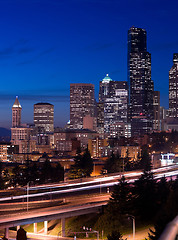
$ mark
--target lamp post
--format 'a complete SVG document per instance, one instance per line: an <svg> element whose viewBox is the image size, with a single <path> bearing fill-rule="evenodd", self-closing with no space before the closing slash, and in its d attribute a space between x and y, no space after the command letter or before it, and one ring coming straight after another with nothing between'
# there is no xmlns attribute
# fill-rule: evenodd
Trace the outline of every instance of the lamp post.
<svg viewBox="0 0 178 240"><path fill-rule="evenodd" d="M27 213L28 211L28 207L29 195L29 181L27 184Z"/></svg>
<svg viewBox="0 0 178 240"><path fill-rule="evenodd" d="M125 166L124 160L124 156L123 159L123 176L124 174L124 164Z"/></svg>
<svg viewBox="0 0 178 240"><path fill-rule="evenodd" d="M135 240L135 217L132 215L130 215L130 219L131 217L133 221L133 240Z"/></svg>
<svg viewBox="0 0 178 240"><path fill-rule="evenodd" d="M127 215L129 219L130 217L133 221L133 240L135 240L135 216L128 214Z"/></svg>

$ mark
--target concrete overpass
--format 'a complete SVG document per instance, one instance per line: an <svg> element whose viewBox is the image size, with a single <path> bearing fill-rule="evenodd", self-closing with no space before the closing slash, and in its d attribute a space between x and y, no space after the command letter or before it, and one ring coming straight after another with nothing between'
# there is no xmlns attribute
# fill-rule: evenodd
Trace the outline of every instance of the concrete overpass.
<svg viewBox="0 0 178 240"><path fill-rule="evenodd" d="M95 213L101 210L102 206L108 204L106 203L108 202L104 201L103 202L86 204L73 206L68 206L61 208L57 207L53 207L40 210L40 209L27 212L19 213L15 214L11 214L8 216L0 216L0 228L4 228L5 230L5 234L6 238L9 238L9 227L17 227L17 229L22 225L30 224L34 223L34 232L37 233L37 223L40 222L44 222L44 231L47 236L48 222L48 221L56 219L61 219L62 227L62 237L65 237L65 219L70 217L82 215L86 214Z"/></svg>

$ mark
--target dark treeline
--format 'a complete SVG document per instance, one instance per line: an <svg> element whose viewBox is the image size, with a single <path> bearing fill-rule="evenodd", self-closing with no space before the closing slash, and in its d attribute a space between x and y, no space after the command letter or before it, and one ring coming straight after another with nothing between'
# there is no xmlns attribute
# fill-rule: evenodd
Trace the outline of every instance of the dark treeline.
<svg viewBox="0 0 178 240"><path fill-rule="evenodd" d="M58 163L51 164L51 163L48 158L48 156L46 156L44 162L34 162L27 160L23 165L16 163L14 167L12 168L3 168L3 166L1 162L0 163L0 189L5 189L9 187L24 186L28 183L30 182L31 185L39 184L56 182L63 181L64 179L64 168Z"/></svg>
<svg viewBox="0 0 178 240"><path fill-rule="evenodd" d="M178 213L178 177L174 182L173 180L167 181L164 177L159 180L155 180L151 171L145 171L138 180L130 184L122 177L118 185L115 186L108 204L99 218L96 225L98 229L103 230L109 233L110 238L114 235L120 236L124 232L125 226L129 225L131 221L130 217L135 217L137 225L149 224L154 225L155 230L149 233L148 239L154 240L158 239L158 238L164 229L167 223L171 221Z"/></svg>
<svg viewBox="0 0 178 240"><path fill-rule="evenodd" d="M131 160L129 156L129 152L127 149L127 153L125 158L120 158L122 157L118 154L116 154L112 153L110 157L107 160L104 166L103 172L106 172L107 169L107 173L111 173L128 171L135 170L143 170L147 171L151 170L151 160L150 156L146 147L142 149L141 154L139 152L136 160Z"/></svg>

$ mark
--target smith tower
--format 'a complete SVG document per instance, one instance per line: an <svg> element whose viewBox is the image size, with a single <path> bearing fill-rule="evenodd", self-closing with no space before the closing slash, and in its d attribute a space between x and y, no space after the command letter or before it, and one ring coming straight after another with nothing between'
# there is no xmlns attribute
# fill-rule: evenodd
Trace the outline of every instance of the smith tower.
<svg viewBox="0 0 178 240"><path fill-rule="evenodd" d="M146 32L144 29L133 27L131 27L128 32L128 73L129 91L130 115L130 119L132 127L132 135L142 134L150 132L152 130L153 122L153 82L151 79L151 54L147 50L147 37Z"/></svg>
<svg viewBox="0 0 178 240"><path fill-rule="evenodd" d="M17 95L14 103L12 107L12 128L19 127L21 124L21 112L22 108L20 104Z"/></svg>

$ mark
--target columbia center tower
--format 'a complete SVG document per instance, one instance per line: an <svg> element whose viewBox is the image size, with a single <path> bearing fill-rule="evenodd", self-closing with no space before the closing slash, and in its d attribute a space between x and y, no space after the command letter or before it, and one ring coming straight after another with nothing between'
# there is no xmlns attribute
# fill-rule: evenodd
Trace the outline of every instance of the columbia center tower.
<svg viewBox="0 0 178 240"><path fill-rule="evenodd" d="M152 130L153 126L153 88L154 90L153 82L151 79L151 54L147 50L147 34L145 30L140 28L131 27L128 32L128 72L129 94L129 117L131 124L131 128L132 136L136 135L140 135L148 133Z"/></svg>

